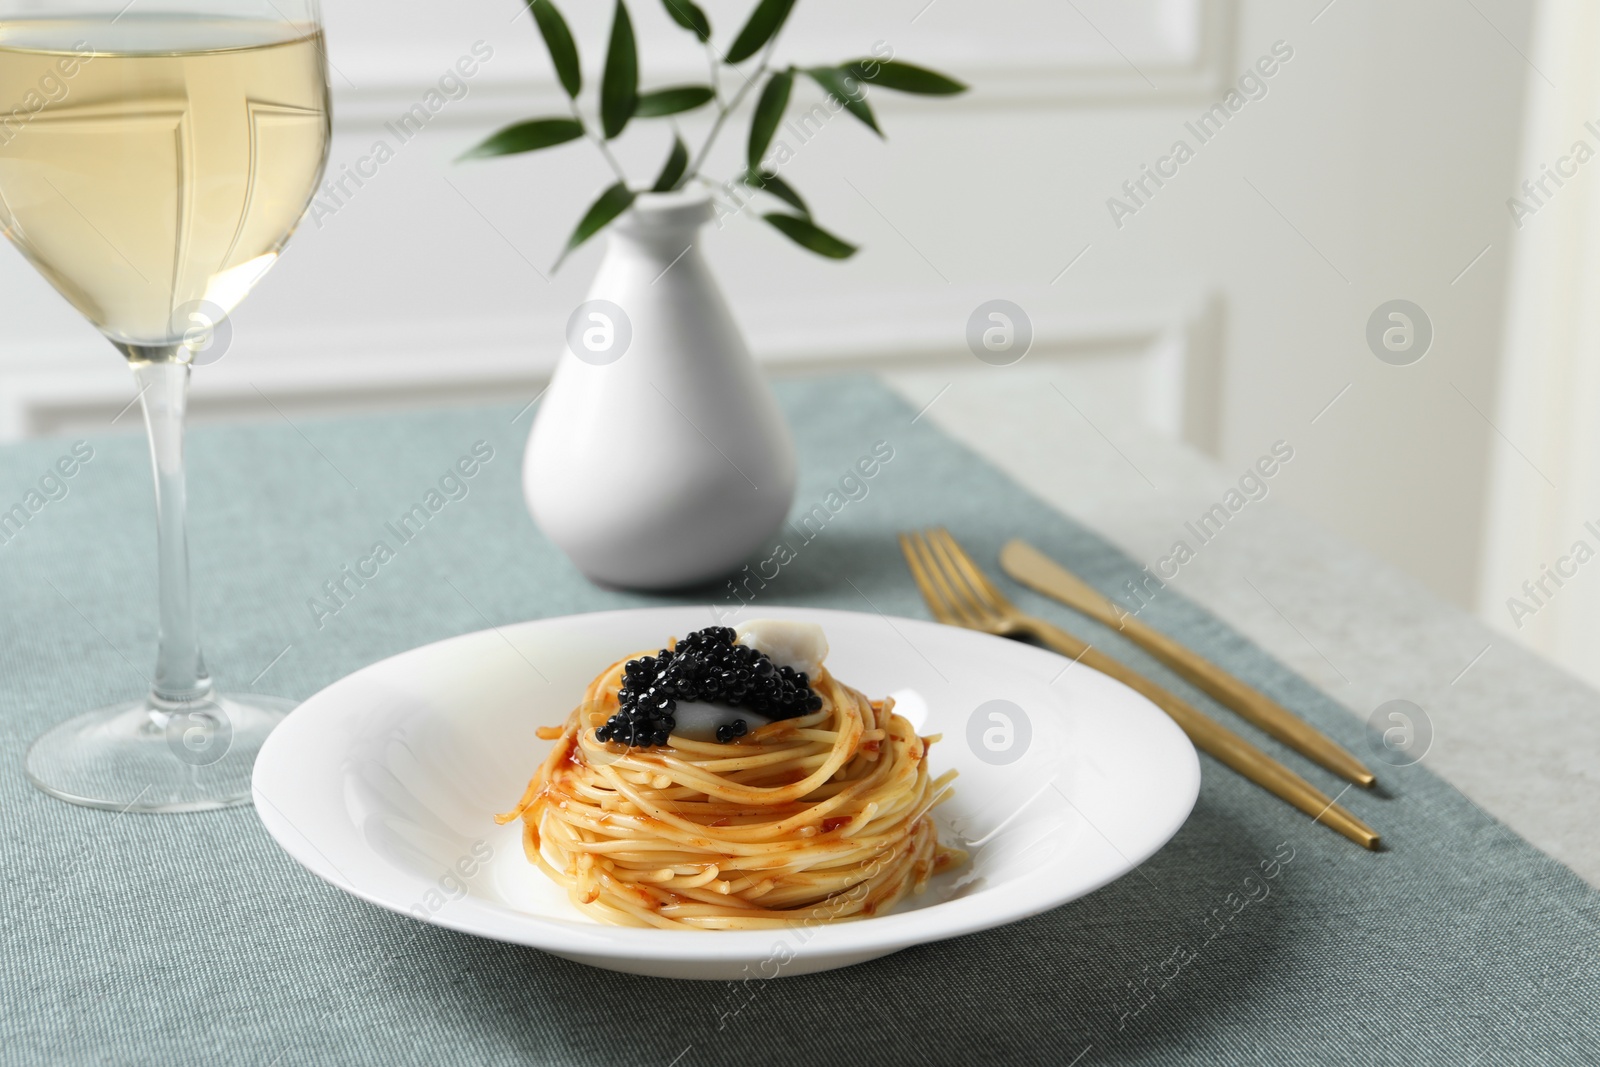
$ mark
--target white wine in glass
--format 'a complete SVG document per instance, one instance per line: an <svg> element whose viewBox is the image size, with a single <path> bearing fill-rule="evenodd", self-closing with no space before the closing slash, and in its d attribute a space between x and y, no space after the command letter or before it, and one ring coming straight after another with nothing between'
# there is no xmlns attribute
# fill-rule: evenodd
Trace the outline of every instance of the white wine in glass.
<svg viewBox="0 0 1600 1067"><path fill-rule="evenodd" d="M315 0L148 0L109 9L81 0L0 0L0 224L18 249L130 362L144 412L155 472L160 588L160 633L156 667L146 697L78 716L41 735L29 750L25 770L35 785L56 797L91 806L140 811L195 811L248 803L254 753L293 703L276 697L216 693L201 656L191 605L185 524L183 425L191 363L211 342L215 330L274 262L316 191L326 159L330 126L325 50Z"/></svg>

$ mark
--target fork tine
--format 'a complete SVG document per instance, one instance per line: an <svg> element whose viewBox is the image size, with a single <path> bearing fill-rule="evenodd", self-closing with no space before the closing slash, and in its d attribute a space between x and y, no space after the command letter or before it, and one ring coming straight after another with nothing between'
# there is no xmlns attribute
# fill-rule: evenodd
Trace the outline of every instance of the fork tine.
<svg viewBox="0 0 1600 1067"><path fill-rule="evenodd" d="M965 575L967 580L996 611L1011 611L1013 605L989 578L982 568L974 563L973 558L944 526L939 526L930 533Z"/></svg>
<svg viewBox="0 0 1600 1067"><path fill-rule="evenodd" d="M912 535L920 550L934 582L940 590L951 611L957 625L980 629L991 620L991 615L974 596L957 571L945 560L928 534L924 531Z"/></svg>
<svg viewBox="0 0 1600 1067"><path fill-rule="evenodd" d="M947 587L952 598L958 599L967 615L981 619L987 618L991 614L963 576L959 568L929 532L923 534L925 548L939 578Z"/></svg>
<svg viewBox="0 0 1600 1067"><path fill-rule="evenodd" d="M977 620L963 596L958 584L953 582L923 531L912 531L910 539L924 566L931 582L945 605L949 622L955 626L973 627Z"/></svg>
<svg viewBox="0 0 1600 1067"><path fill-rule="evenodd" d="M1012 603L1003 595L966 551L943 526L930 530L930 539L942 549L947 558L964 577L978 599L991 612L1002 613L1014 610Z"/></svg>
<svg viewBox="0 0 1600 1067"><path fill-rule="evenodd" d="M935 586L928 567L920 551L919 535L902 532L899 536L899 543L915 582L936 620L947 625L959 625L939 588Z"/></svg>

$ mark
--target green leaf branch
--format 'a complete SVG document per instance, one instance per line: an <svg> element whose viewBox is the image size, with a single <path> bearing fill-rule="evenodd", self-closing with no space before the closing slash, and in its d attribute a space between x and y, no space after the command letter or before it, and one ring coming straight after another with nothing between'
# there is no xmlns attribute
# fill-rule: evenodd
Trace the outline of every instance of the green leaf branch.
<svg viewBox="0 0 1600 1067"><path fill-rule="evenodd" d="M826 258L846 259L857 247L818 226L802 196L763 162L782 123L798 74L812 82L839 108L884 137L864 91L868 85L905 93L938 96L964 93L966 85L938 72L893 59L864 58L834 65L775 68L770 64L776 44L797 0L759 0L724 53L716 51L710 19L693 0L661 0L673 23L694 35L707 50L709 83L686 84L641 91L636 37L625 0L616 0L606 55L598 89L598 129L578 107L584 81L578 53L569 25L551 0L525 0L568 102L569 115L532 118L501 129L463 154L460 159L480 159L542 150L585 138L595 145L617 179L591 204L568 239L556 264L630 208L641 191L633 186L609 146L634 120L678 116L710 106L716 109L705 137L692 154L675 128L669 154L648 192L667 194L694 182L722 189L701 172L724 127L759 84L746 146L746 170L732 180L774 198L790 210L765 212L759 217L801 247ZM723 94L724 73L735 72L743 82L730 97ZM757 62L748 72L739 68L753 59Z"/></svg>

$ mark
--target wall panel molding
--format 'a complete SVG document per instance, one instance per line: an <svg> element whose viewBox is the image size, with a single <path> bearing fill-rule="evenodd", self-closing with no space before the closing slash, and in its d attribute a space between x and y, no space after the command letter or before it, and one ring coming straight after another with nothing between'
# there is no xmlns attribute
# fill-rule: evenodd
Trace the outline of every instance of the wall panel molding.
<svg viewBox="0 0 1600 1067"><path fill-rule="evenodd" d="M446 403L520 403L531 400L547 382L558 355L565 324L551 316L536 320L489 318L429 323L405 322L305 335L282 333L253 336L215 362L194 371L191 408L194 420L299 417ZM1214 295L1191 306L1072 317L1047 311L1036 314L1029 362L1112 366L1139 395L1137 417L1152 428L1214 454L1219 398L1221 296ZM919 369L949 373L971 372L978 363L964 345L964 323L972 301L863 298L843 306L831 299L826 307L779 302L738 310L757 361L776 376ZM103 429L113 422L133 430L140 423L131 376L114 354L90 340L82 346L26 346L36 358L0 360L0 440Z"/></svg>
<svg viewBox="0 0 1600 1067"><path fill-rule="evenodd" d="M1174 0L1179 7L1192 8L1193 40L1187 48L1174 49L1154 40L1155 27L1123 26L1117 44L1101 36L1086 19L1078 29L1121 54L1009 58L1001 44L968 32L922 35L898 51L921 63L957 74L973 86L973 92L933 103L886 91L872 94L874 108L887 112L929 107L992 110L1113 106L1167 106L1220 96L1234 77L1238 0ZM348 64L349 76L334 76L335 118L342 128L376 131L416 103L449 65L413 52L357 48ZM436 117L441 125L463 126L566 111L566 100L541 55L534 62L498 55L469 81L469 93L441 108ZM705 65L696 57L653 64L650 34L642 29L640 50L646 61L645 84L664 85L705 81ZM745 100L744 110L753 106L753 95Z"/></svg>

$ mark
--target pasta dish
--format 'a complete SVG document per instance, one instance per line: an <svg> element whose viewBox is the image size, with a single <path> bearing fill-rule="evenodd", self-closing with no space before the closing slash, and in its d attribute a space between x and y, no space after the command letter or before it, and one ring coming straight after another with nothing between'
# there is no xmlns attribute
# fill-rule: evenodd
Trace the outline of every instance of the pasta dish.
<svg viewBox="0 0 1600 1067"><path fill-rule="evenodd" d="M588 916L613 924L680 929L748 930L870 917L923 890L933 875L965 861L965 854L939 844L930 810L950 794L954 770L933 778L927 754L938 736L920 737L888 698L873 700L833 677L822 662L828 649L819 626L798 622L764 620L695 631L652 654L636 654L613 663L598 675L562 726L540 728L539 737L555 742L517 806L498 820L522 819L525 852Z"/></svg>

